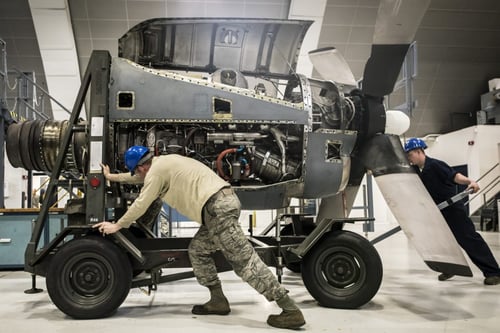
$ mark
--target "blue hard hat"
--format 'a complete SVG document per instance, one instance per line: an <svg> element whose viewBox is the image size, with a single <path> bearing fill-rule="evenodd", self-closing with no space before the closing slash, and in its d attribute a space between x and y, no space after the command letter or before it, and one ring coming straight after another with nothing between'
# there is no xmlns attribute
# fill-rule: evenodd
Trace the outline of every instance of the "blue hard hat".
<svg viewBox="0 0 500 333"><path fill-rule="evenodd" d="M125 158L125 164L127 168L131 173L131 175L134 175L134 172L137 166L143 164L147 160L152 157L148 148L143 146L132 146L126 151L124 156Z"/></svg>
<svg viewBox="0 0 500 333"><path fill-rule="evenodd" d="M404 149L406 153L412 150L417 149L426 149L427 147L426 143L421 139L417 138L410 138L405 144L405 145Z"/></svg>

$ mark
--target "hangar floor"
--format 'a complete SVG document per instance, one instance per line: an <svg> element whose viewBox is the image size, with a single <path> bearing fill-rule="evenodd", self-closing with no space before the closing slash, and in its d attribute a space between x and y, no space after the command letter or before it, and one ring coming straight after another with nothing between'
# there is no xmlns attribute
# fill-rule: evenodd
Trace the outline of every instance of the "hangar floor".
<svg viewBox="0 0 500 333"><path fill-rule="evenodd" d="M314 332L406 332L497 332L500 324L500 286L484 286L482 276L475 266L471 266L474 273L474 278L457 277L445 282L438 282L436 273L427 268L401 231L376 245L384 263L384 276L382 286L372 301L357 310L345 310L322 308L311 297L303 285L300 275L287 270L282 281L303 310L307 323L301 331ZM208 293L193 279L189 279L160 285L157 292L149 297L137 289L132 289L128 297L113 317L96 320L73 320L58 310L50 300L47 292L29 295L22 292L31 287L31 279L28 273L20 271L0 271L0 331L4 333L45 332L107 332L172 332L176 333L223 332L266 332L277 331L265 323L268 314L280 312L275 303L269 303L231 272L221 273L222 284L233 309L229 316L195 316L189 313L193 304L206 301ZM500 233L482 233L496 256L500 260ZM38 286L45 289L43 278L37 278Z"/></svg>

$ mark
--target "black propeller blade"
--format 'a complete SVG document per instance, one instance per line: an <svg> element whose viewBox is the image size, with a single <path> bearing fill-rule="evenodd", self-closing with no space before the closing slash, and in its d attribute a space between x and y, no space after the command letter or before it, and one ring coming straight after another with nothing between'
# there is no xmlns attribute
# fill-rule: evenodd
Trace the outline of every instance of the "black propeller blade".
<svg viewBox="0 0 500 333"><path fill-rule="evenodd" d="M392 92L399 73L409 47L413 41L415 34L431 0L382 0L378 10L371 55L365 67L363 78L362 88L363 94L378 97L384 97Z"/></svg>

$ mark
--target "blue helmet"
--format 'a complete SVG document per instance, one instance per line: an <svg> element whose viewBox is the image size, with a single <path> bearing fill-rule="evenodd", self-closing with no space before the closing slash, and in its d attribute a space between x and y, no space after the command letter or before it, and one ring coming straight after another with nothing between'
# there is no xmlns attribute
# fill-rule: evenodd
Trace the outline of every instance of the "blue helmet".
<svg viewBox="0 0 500 333"><path fill-rule="evenodd" d="M125 160L125 164L127 168L131 173L131 175L134 175L134 172L137 166L142 164L150 158L152 157L152 155L147 147L141 146L132 146L126 151L124 156Z"/></svg>
<svg viewBox="0 0 500 333"><path fill-rule="evenodd" d="M421 139L417 138L410 138L405 144L405 145L404 149L406 153L412 150L417 149L426 149L427 147L426 143Z"/></svg>

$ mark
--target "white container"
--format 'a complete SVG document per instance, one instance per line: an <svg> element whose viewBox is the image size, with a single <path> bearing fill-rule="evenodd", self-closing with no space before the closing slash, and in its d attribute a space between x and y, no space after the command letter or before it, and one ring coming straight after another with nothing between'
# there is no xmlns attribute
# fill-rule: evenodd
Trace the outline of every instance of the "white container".
<svg viewBox="0 0 500 333"><path fill-rule="evenodd" d="M500 78L496 78L488 81L489 87L489 91L500 90Z"/></svg>

